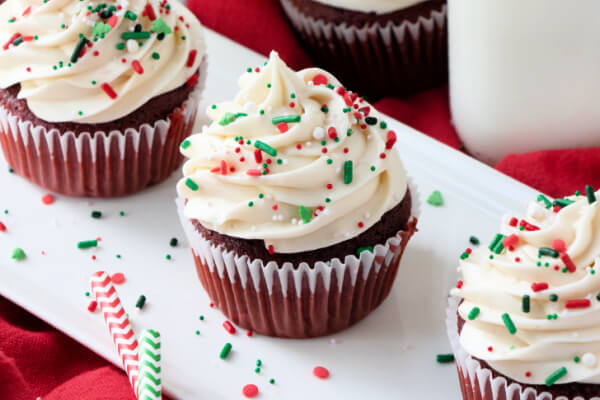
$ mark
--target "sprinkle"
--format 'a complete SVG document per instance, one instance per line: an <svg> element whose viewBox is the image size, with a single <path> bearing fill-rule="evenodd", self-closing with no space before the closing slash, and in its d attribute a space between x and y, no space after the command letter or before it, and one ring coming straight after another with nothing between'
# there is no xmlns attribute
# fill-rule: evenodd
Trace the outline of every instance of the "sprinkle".
<svg viewBox="0 0 600 400"><path fill-rule="evenodd" d="M344 184L348 184L352 183L353 177L353 162L350 160L348 160L344 162Z"/></svg>
<svg viewBox="0 0 600 400"><path fill-rule="evenodd" d="M275 384L275 379L270 379L269 382L271 384Z"/></svg>
<svg viewBox="0 0 600 400"><path fill-rule="evenodd" d="M548 210L552 205L552 204L548 198L545 195L541 194L539 196L538 194L537 200L538 202L542 201L545 205Z"/></svg>
<svg viewBox="0 0 600 400"><path fill-rule="evenodd" d="M149 3L147 3L144 9L143 15L147 16L151 21L157 20L156 19L156 15L154 10L151 4Z"/></svg>
<svg viewBox="0 0 600 400"><path fill-rule="evenodd" d="M365 118L365 123L372 126L377 124L378 120L377 118L370 116L369 116Z"/></svg>
<svg viewBox="0 0 600 400"><path fill-rule="evenodd" d="M97 301L91 301L88 306L87 308L89 312L94 312L96 309L98 305Z"/></svg>
<svg viewBox="0 0 600 400"><path fill-rule="evenodd" d="M184 149L185 149L189 148L191 144L190 140L184 140L181 144L181 148Z"/></svg>
<svg viewBox="0 0 600 400"><path fill-rule="evenodd" d="M159 60L160 58L160 54L156 52L153 52L152 54L152 58L155 60Z"/></svg>
<svg viewBox="0 0 600 400"><path fill-rule="evenodd" d="M261 176L262 174L261 170L257 169L250 169L246 171L246 174L250 176Z"/></svg>
<svg viewBox="0 0 600 400"><path fill-rule="evenodd" d="M197 191L199 188L198 184L191 179L192 178L187 178L185 182L185 185L193 191Z"/></svg>
<svg viewBox="0 0 600 400"><path fill-rule="evenodd" d="M82 241L78 242L77 247L79 249L85 249L95 247L97 247L98 243L98 240L89 240L85 241Z"/></svg>
<svg viewBox="0 0 600 400"><path fill-rule="evenodd" d="M166 254L165 259L167 260L171 260L172 258L173 257L169 254Z"/></svg>
<svg viewBox="0 0 600 400"><path fill-rule="evenodd" d="M289 127L287 123L285 122L279 122L281 123L277 124L277 129L282 133L284 133L288 131Z"/></svg>
<svg viewBox="0 0 600 400"><path fill-rule="evenodd" d="M289 123L297 123L301 121L301 116L299 115L287 115L289 116L285 116L273 117L272 120L273 125L276 125L282 122Z"/></svg>
<svg viewBox="0 0 600 400"><path fill-rule="evenodd" d="M222 325L227 332L231 334L235 334L236 333L236 329L235 328L230 321L225 321Z"/></svg>
<svg viewBox="0 0 600 400"><path fill-rule="evenodd" d="M6 232L7 230L6 225L1 222L0 223L0 232Z"/></svg>
<svg viewBox="0 0 600 400"><path fill-rule="evenodd" d="M254 146L259 149L265 152L273 157L277 157L277 151L276 149L261 141L257 140L254 142Z"/></svg>
<svg viewBox="0 0 600 400"><path fill-rule="evenodd" d="M301 205L300 207L299 205L299 214L304 224L305 223L306 224L310 222L312 218L313 213L311 209Z"/></svg>
<svg viewBox="0 0 600 400"><path fill-rule="evenodd" d="M111 26L102 22L96 22L94 26L92 31L94 36L99 37L97 36L102 37L112 29Z"/></svg>
<svg viewBox="0 0 600 400"><path fill-rule="evenodd" d="M330 375L329 371L324 367L318 366L313 369L313 375L320 379L325 379L329 377Z"/></svg>
<svg viewBox="0 0 600 400"><path fill-rule="evenodd" d="M133 62L132 60L132 67L136 73L140 74L140 75L144 73L144 70L142 66L138 60L134 60Z"/></svg>
<svg viewBox="0 0 600 400"><path fill-rule="evenodd" d="M587 308L591 306L591 301L588 299L577 299L573 300L567 300L564 306L568 309L572 309Z"/></svg>
<svg viewBox="0 0 600 400"><path fill-rule="evenodd" d="M469 313L468 315L468 319L470 320L474 320L480 313L480 308L478 307L473 307Z"/></svg>
<svg viewBox="0 0 600 400"><path fill-rule="evenodd" d="M125 282L125 276L123 273L117 272L119 273L114 273L111 277L111 281L116 284L121 284Z"/></svg>
<svg viewBox="0 0 600 400"><path fill-rule="evenodd" d="M504 248L503 241L505 237L505 236L499 233L496 235L491 243L488 248L493 252L496 254L500 254L503 250Z"/></svg>
<svg viewBox="0 0 600 400"><path fill-rule="evenodd" d="M561 198L563 199L558 199L554 200L553 204L554 206L558 206L562 208L566 207L574 203L574 201L567 198Z"/></svg>
<svg viewBox="0 0 600 400"><path fill-rule="evenodd" d="M160 35L161 34L165 35L170 34L172 33L172 29L169 26L162 18L157 18L159 19L154 20L152 24L151 30L155 32Z"/></svg>
<svg viewBox="0 0 600 400"><path fill-rule="evenodd" d="M133 21L135 21L137 19L137 15L131 11L129 10L127 10L124 15L124 17Z"/></svg>
<svg viewBox="0 0 600 400"><path fill-rule="evenodd" d="M146 301L146 297L142 294L142 296L141 294L136 302L136 308L141 309L139 310L143 309L144 306Z"/></svg>
<svg viewBox="0 0 600 400"><path fill-rule="evenodd" d="M547 386L551 386L567 374L567 370L565 367L561 367L555 371L546 378L545 383Z"/></svg>
<svg viewBox="0 0 600 400"><path fill-rule="evenodd" d="M91 213L91 217L97 219L101 218L102 217L102 213L99 211L92 211Z"/></svg>
<svg viewBox="0 0 600 400"><path fill-rule="evenodd" d="M11 258L15 260L20 261L24 260L26 257L26 255L23 249L19 248L15 248L12 253L12 254Z"/></svg>
<svg viewBox="0 0 600 400"><path fill-rule="evenodd" d="M469 239L470 243L476 246L480 244L480 240L476 237L475 236L471 236Z"/></svg>
<svg viewBox="0 0 600 400"><path fill-rule="evenodd" d="M565 252L560 257L569 272L572 273L576 271L576 267L574 263L568 254Z"/></svg>
<svg viewBox="0 0 600 400"><path fill-rule="evenodd" d="M539 249L538 256L547 256L555 258L558 258L559 256L559 252L556 250L552 248L543 247Z"/></svg>
<svg viewBox="0 0 600 400"><path fill-rule="evenodd" d="M219 357L223 360L227 359L232 349L232 347L231 343L226 343L222 349L220 353Z"/></svg>
<svg viewBox="0 0 600 400"><path fill-rule="evenodd" d="M362 247L359 247L356 252L358 253L356 254L360 256L361 253L366 251L372 253L373 253L373 246L366 246Z"/></svg>
<svg viewBox="0 0 600 400"><path fill-rule="evenodd" d="M428 204L438 207L443 205L444 204L444 200L442 195L440 191L438 190L434 190L428 198L427 201Z"/></svg>
<svg viewBox="0 0 600 400"><path fill-rule="evenodd" d="M313 79L314 86L315 85L327 85L328 81L327 77L323 74L317 74Z"/></svg>
<svg viewBox="0 0 600 400"><path fill-rule="evenodd" d="M390 149L393 147L397 140L397 136L395 132L390 130L387 134L386 143L386 149Z"/></svg>
<svg viewBox="0 0 600 400"><path fill-rule="evenodd" d="M46 205L50 205L54 203L55 201L55 197L51 194L45 194L42 198L42 203Z"/></svg>
<svg viewBox="0 0 600 400"><path fill-rule="evenodd" d="M502 319L504 323L504 324L511 335L514 335L517 331L517 330L509 314L508 313L504 313L503 315L502 313Z"/></svg>
<svg viewBox="0 0 600 400"><path fill-rule="evenodd" d="M86 37L82 37L77 44L72 54L70 59L71 63L76 63L81 55L82 55L82 52L89 41Z"/></svg>
<svg viewBox="0 0 600 400"><path fill-rule="evenodd" d="M532 283L531 288L533 292L539 292L548 289L549 286L548 283L542 282L538 282L540 283Z"/></svg>
<svg viewBox="0 0 600 400"><path fill-rule="evenodd" d="M555 239L552 244L552 248L558 252L561 253L565 251L566 251L566 246L565 242L561 239Z"/></svg>
<svg viewBox="0 0 600 400"><path fill-rule="evenodd" d="M588 200L589 204L593 204L596 200L596 198L593 187L589 185L588 184L585 188L586 196Z"/></svg>
<svg viewBox="0 0 600 400"><path fill-rule="evenodd" d="M450 363L454 362L454 355L451 353L447 353L449 354L437 354L436 359L437 362L440 363Z"/></svg>
<svg viewBox="0 0 600 400"><path fill-rule="evenodd" d="M259 390L257 386L253 384L248 384L243 387L242 391L243 395L247 398L253 398L257 396L259 392Z"/></svg>
<svg viewBox="0 0 600 400"><path fill-rule="evenodd" d="M529 313L530 311L530 296L528 295L523 295L522 298L522 309L523 313Z"/></svg>
<svg viewBox="0 0 600 400"><path fill-rule="evenodd" d="M551 302L555 302L558 301L558 295L553 293L549 295L549 299Z"/></svg>
<svg viewBox="0 0 600 400"><path fill-rule="evenodd" d="M502 241L502 245L505 247L510 247L515 245L519 243L519 239L518 235L514 234L511 234L503 239Z"/></svg>
<svg viewBox="0 0 600 400"><path fill-rule="evenodd" d="M169 245L172 247L176 247L178 244L178 239L174 237L170 240Z"/></svg>
<svg viewBox="0 0 600 400"><path fill-rule="evenodd" d="M103 83L101 86L101 87L106 94L112 99L118 98L116 93L111 86L107 83Z"/></svg>

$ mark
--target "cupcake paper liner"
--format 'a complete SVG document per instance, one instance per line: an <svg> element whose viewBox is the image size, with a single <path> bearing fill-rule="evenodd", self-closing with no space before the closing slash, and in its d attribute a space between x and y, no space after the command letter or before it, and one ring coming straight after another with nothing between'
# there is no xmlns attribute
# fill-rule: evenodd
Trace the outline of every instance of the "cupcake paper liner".
<svg viewBox="0 0 600 400"><path fill-rule="evenodd" d="M295 7L290 0L280 0L283 8L296 31L318 63L336 75L340 81L359 94L376 98L388 95L403 95L439 85L447 81L448 75L447 22L447 5L442 5L439 10L435 10L427 17L420 17L416 22L404 21L400 24L389 21L385 26L378 23L362 27L323 21L304 14Z"/></svg>
<svg viewBox="0 0 600 400"><path fill-rule="evenodd" d="M201 64L199 80L196 87L185 102L170 113L167 118L150 124L142 124L138 129L128 128L123 131L115 130L109 132L99 131L92 133L86 132L76 135L71 131L61 132L57 129L48 129L23 120L0 107L0 143L9 166L18 174L48 190L71 196L116 197L134 193L150 185L160 183L179 167L182 161L179 145L191 133L196 117L199 100L206 78L206 60Z"/></svg>
<svg viewBox="0 0 600 400"><path fill-rule="evenodd" d="M302 263L296 268L290 263L279 264L273 261L266 263L260 259L250 259L247 255L239 256L205 239L194 227L191 221L183 215L184 202L181 198L177 200L179 214L195 260L198 275L203 286L216 306L235 324L258 333L270 336L296 338L316 337L334 333L352 325L366 316L388 296L394 282L405 247L416 228L419 212L419 196L415 186L409 182L413 203L407 230L399 232L384 243L374 246L373 252L362 252L359 257L349 254L342 260L335 258L327 262L318 262L313 265Z"/></svg>
<svg viewBox="0 0 600 400"><path fill-rule="evenodd" d="M490 369L483 367L481 363L470 355L461 345L458 332L458 317L457 313L461 298L450 297L446 318L446 327L450 343L454 354L463 400L600 400L600 396L587 399L579 396L572 398L561 396L555 397L547 392L538 393L534 388L514 383L509 384L507 380L501 376L494 378Z"/></svg>

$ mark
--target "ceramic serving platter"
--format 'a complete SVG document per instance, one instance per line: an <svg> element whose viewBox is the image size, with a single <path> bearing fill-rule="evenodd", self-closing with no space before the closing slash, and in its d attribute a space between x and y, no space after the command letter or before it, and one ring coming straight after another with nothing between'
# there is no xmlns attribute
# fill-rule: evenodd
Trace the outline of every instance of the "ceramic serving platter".
<svg viewBox="0 0 600 400"><path fill-rule="evenodd" d="M249 338L241 328L234 336L221 327L225 319L217 309L213 309L196 276L191 255L178 220L174 197L179 171L166 182L133 196L115 200L74 199L58 196L53 205L44 205L41 200L45 191L10 173L4 160L0 161L0 219L9 229L0 233L0 294L28 310L115 364L120 363L100 313L88 311L89 277L96 270L125 273L126 281L117 288L136 331L153 327L163 334L163 379L167 392L177 399L242 399L242 387L249 382L258 385L262 399L460 399L455 367L436 363L436 354L449 352L444 325L444 312L448 290L457 280L457 257L469 245L469 237L476 234L485 245L496 230L501 214L522 212L526 201L536 195L535 191L444 145L390 118L387 123L398 135L398 148L408 171L418 186L423 200L434 190L440 190L445 200L442 208L422 204L419 230L407 248L394 289L382 306L357 326L329 337L306 340L277 339L255 335ZM237 92L237 77L249 66L263 65L265 58L211 31L207 31L209 58L208 82L201 109L212 103L229 99ZM102 239L98 248L79 250L77 242L98 237ZM312 373L314 366L325 366L331 373L330 379L318 380ZM28 255L26 260L18 262L10 259L14 247L22 247ZM230 357L224 361L218 356L226 341L234 345ZM141 312L134 306L141 293L148 299ZM102 211L102 219L91 218L91 211ZM256 359L262 360L261 373L255 373ZM180 239L177 247L169 246L172 237Z"/></svg>

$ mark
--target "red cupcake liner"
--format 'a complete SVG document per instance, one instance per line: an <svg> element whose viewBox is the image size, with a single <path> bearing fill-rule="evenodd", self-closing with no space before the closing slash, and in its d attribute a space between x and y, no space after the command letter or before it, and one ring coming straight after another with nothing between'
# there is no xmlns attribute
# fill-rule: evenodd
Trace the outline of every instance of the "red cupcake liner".
<svg viewBox="0 0 600 400"><path fill-rule="evenodd" d="M181 164L183 158L179 151L180 143L191 134L195 122L199 97L204 85L205 69L203 68L196 88L182 105L171 112L165 120L158 120L151 124L143 124L137 129L129 128L123 131L84 133L77 135L70 131L64 132L35 125L29 121L23 121L0 106L0 144L9 165L16 173L47 190L70 196L83 197L117 197L134 193L154 184L158 184L168 178Z"/></svg>
<svg viewBox="0 0 600 400"><path fill-rule="evenodd" d="M388 95L405 95L443 84L448 80L447 9L445 4L441 4L439 9L421 17L416 22L404 21L398 24L391 21L384 25L377 23L361 27L345 24L337 24L314 18L301 12L290 0L280 0L283 8L300 38L306 46L318 65L332 72L348 88L362 95L373 98L377 98Z"/></svg>

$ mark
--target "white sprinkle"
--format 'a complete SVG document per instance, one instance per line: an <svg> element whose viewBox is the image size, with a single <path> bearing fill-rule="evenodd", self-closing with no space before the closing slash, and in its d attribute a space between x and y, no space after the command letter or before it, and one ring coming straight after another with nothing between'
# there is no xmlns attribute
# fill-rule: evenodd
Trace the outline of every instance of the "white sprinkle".
<svg viewBox="0 0 600 400"><path fill-rule="evenodd" d="M595 367L597 363L597 359L595 355L591 353L586 353L582 356L581 360L583 364L587 367L591 368Z"/></svg>
<svg viewBox="0 0 600 400"><path fill-rule="evenodd" d="M138 44L135 40L131 39L128 39L126 43L127 51L130 53L132 53L138 50L139 49L139 45Z"/></svg>
<svg viewBox="0 0 600 400"><path fill-rule="evenodd" d="M321 127L316 127L313 132L313 137L317 140L319 140L323 138L325 134L324 129Z"/></svg>
<svg viewBox="0 0 600 400"><path fill-rule="evenodd" d="M539 219L545 216L545 210L539 203L535 202L530 202L532 203L529 203L527 214L533 218L535 219Z"/></svg>

